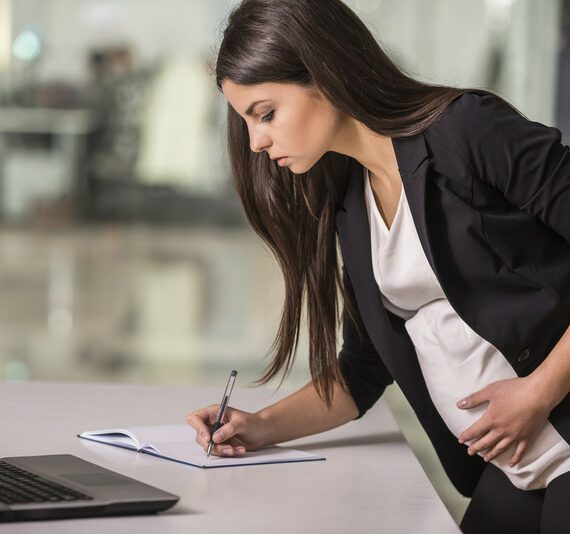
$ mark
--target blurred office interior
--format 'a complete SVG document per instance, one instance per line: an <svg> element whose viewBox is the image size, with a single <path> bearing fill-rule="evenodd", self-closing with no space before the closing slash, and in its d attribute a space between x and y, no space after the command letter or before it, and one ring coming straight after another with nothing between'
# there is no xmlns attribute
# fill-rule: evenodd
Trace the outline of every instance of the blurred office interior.
<svg viewBox="0 0 570 534"><path fill-rule="evenodd" d="M245 387L262 374L278 324L283 300L283 287L277 263L247 224L229 180L224 128L225 100L217 90L211 68L229 10L237 2L225 0L0 0L0 378L11 381L32 380L224 384L231 368L240 370L238 384ZM560 128L568 145L570 128L570 0L350 0L345 1L366 22L387 52L413 75L428 82L488 88L509 99L531 119ZM429 448L406 408L395 385L386 395L406 427L418 458L430 469ZM296 363L284 385L292 390L309 380L306 330L303 326ZM443 494L445 482L434 462L433 480Z"/></svg>

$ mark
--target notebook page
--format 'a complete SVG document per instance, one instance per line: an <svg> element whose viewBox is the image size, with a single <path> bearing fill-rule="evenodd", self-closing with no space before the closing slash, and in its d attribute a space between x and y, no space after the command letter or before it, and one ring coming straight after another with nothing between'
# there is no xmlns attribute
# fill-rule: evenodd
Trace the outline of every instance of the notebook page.
<svg viewBox="0 0 570 534"><path fill-rule="evenodd" d="M212 455L208 458L204 449L194 442L189 443L161 443L157 444L156 451L157 455L163 456L169 458L198 467L223 467L243 465L292 462L316 460L324 460L325 458L320 456L304 452L299 450L276 446L267 447L256 451L249 451L242 455L233 457L223 457ZM149 452L154 453L151 449Z"/></svg>
<svg viewBox="0 0 570 534"><path fill-rule="evenodd" d="M195 441L195 431L190 425L184 424L175 424L171 425L141 426L128 428L129 433L135 436L142 447L150 445L155 447L160 443L187 443Z"/></svg>
<svg viewBox="0 0 570 534"><path fill-rule="evenodd" d="M164 425L140 427L129 427L127 431L136 436L141 446L149 452L154 452L161 456L197 466L204 467L218 467L238 465L314 460L324 460L320 456L293 449L276 446L268 447L255 451L248 451L243 456L227 457L221 457L212 455L208 458L205 451L195 440L196 432L189 424L176 424L174 425Z"/></svg>
<svg viewBox="0 0 570 534"><path fill-rule="evenodd" d="M102 429L104 430L90 431L86 431L78 435L80 437L103 443L106 443L131 448L136 450L141 446L135 435L126 429Z"/></svg>

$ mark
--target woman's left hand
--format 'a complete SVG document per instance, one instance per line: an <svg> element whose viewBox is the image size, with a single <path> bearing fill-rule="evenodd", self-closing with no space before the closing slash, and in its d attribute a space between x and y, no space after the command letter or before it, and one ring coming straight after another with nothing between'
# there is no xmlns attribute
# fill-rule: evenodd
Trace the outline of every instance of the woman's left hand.
<svg viewBox="0 0 570 534"><path fill-rule="evenodd" d="M490 461L507 449L513 442L519 442L509 462L511 467L520 461L529 444L546 422L553 407L544 400L545 397L530 376L520 377L493 382L482 389L465 397L463 406L458 402L457 406L461 409L471 409L489 401L489 405L482 417L458 436L460 444L475 439L468 449L468 454L472 455L485 450L484 461Z"/></svg>

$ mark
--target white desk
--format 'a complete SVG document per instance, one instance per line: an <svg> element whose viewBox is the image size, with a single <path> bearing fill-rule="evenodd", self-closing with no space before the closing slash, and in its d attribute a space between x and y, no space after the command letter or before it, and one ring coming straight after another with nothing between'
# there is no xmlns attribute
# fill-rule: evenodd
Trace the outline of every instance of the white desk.
<svg viewBox="0 0 570 534"><path fill-rule="evenodd" d="M176 423L183 422L190 411L219 401L223 387L116 385L105 385L33 382L20 384L0 383L0 456L69 453L182 496L180 502L171 510L155 516L143 516L0 524L0 533L81 533L85 532L140 533L276 533L427 533L460 533L459 529L439 498L398 428L386 405L382 400L362 419L324 433L288 442L290 446L325 456L326 461L250 466L205 470L78 439L75 434L84 430L109 427ZM249 411L255 411L287 395L287 390L274 393L267 389L244 389L235 387L230 405Z"/></svg>

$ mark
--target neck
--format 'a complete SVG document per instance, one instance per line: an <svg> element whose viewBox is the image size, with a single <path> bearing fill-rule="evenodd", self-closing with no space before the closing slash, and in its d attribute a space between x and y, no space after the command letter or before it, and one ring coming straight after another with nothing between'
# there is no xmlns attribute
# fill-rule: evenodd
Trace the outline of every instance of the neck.
<svg viewBox="0 0 570 534"><path fill-rule="evenodd" d="M349 118L343 126L335 140L331 150L351 157L368 169L374 178L386 183L391 184L399 180L398 166L391 138L376 133L357 120Z"/></svg>

